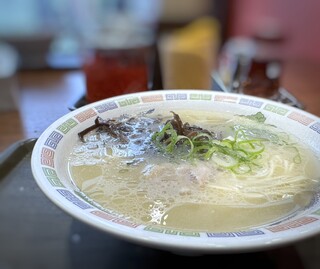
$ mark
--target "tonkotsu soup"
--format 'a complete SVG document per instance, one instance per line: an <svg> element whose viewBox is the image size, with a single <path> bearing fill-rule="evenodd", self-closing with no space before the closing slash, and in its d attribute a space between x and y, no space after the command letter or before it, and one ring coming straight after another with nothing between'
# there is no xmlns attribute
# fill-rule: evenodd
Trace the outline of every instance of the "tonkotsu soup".
<svg viewBox="0 0 320 269"><path fill-rule="evenodd" d="M135 222L147 225L159 225L182 230L222 232L241 230L268 224L283 219L309 204L315 192L319 189L320 179L319 157L294 137L273 126L264 123L265 118L262 113L246 116L199 111L199 112L183 110L158 114L151 111L137 115L125 115L118 118L108 119L97 118L94 124L79 134L80 138L75 145L69 157L69 172L75 184L84 195L109 212L114 212L129 218Z"/></svg>

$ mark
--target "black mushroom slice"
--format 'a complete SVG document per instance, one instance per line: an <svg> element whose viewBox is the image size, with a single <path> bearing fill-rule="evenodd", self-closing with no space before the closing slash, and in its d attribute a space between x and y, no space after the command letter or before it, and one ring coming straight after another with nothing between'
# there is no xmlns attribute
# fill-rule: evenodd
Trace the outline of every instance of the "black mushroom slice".
<svg viewBox="0 0 320 269"><path fill-rule="evenodd" d="M90 132L96 129L98 132L102 132L106 133L112 137L119 139L120 143L129 143L127 136L133 133L133 125L136 125L137 121L142 120L139 116L137 117L130 117L124 116L117 119L109 119L105 120L98 116L95 120L93 125L92 125L77 134L82 142L86 142L85 141L84 137ZM172 111L170 112L174 115L172 119L167 121L167 123L170 122L172 126L176 131L178 135L188 136L186 137L192 138L196 136L201 133L204 133L213 138L217 137L215 133L197 126L191 125L187 122L183 123L179 115ZM143 123L141 131L145 131ZM145 113L146 114L153 112L152 110ZM167 139L166 135L163 140ZM160 124L161 120L158 120L159 124Z"/></svg>
<svg viewBox="0 0 320 269"><path fill-rule="evenodd" d="M179 115L172 111L170 112L173 113L173 119L169 120L169 121L173 127L176 131L178 135L183 135L188 137L191 138L199 134L200 133L205 133L214 138L216 136L215 133L208 130L202 128L198 126L192 126L187 122L183 123Z"/></svg>
<svg viewBox="0 0 320 269"><path fill-rule="evenodd" d="M111 119L105 120L98 116L95 120L93 125L89 127L78 133L78 135L81 141L84 142L84 136L90 132L96 129L98 129L102 132L106 132L107 133L111 136L119 139L121 143L128 143L128 140L125 135L124 132L128 131L129 126L128 126L123 122L119 122L113 119Z"/></svg>

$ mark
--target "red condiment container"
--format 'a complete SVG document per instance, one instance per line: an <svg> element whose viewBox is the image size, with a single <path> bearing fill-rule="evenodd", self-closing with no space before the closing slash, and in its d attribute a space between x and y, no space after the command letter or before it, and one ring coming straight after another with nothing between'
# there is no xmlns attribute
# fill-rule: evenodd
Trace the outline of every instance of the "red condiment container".
<svg viewBox="0 0 320 269"><path fill-rule="evenodd" d="M83 65L83 70L85 75L86 91L86 98L89 103L93 102L117 95L130 93L148 90L148 78L149 62L148 58L150 53L150 47L133 47L131 48L119 48L103 49L99 48L91 50L85 58Z"/></svg>
<svg viewBox="0 0 320 269"><path fill-rule="evenodd" d="M109 15L105 18L91 25L89 24L84 32L84 45L86 49L83 60L83 70L85 79L86 91L86 101L90 103L114 96L148 90L148 84L152 61L151 62L154 44L154 33L153 29L139 23L138 20L123 12L119 12L113 15Z"/></svg>

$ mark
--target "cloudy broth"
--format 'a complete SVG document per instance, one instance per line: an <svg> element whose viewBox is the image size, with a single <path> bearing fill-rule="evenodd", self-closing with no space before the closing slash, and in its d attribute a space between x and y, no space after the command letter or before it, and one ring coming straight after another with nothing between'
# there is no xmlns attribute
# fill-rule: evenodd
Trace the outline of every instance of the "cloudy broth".
<svg viewBox="0 0 320 269"><path fill-rule="evenodd" d="M254 137L263 136L264 150L255 160L251 170L240 173L221 167L212 160L177 158L164 153L158 150L151 139L153 134L159 130L172 115L168 113L164 114L138 116L135 120L122 119L130 123L131 130L128 134L126 143L119 143L119 139L102 132L92 131L86 135L84 142L78 140L69 157L69 170L72 179L79 190L102 207L145 225L160 225L175 229L202 230L222 232L246 229L276 221L283 218L309 204L312 197L319 186L320 169L317 165L319 158L304 145L297 143L296 139L271 126L229 114L187 111L177 111L183 121L215 132L219 141L225 138L231 139L235 137L237 129L246 130L247 134Z"/></svg>

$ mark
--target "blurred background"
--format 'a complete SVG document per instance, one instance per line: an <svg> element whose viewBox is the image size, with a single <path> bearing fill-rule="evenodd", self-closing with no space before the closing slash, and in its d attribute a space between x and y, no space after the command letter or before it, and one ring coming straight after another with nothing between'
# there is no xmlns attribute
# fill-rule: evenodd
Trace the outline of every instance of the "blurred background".
<svg viewBox="0 0 320 269"><path fill-rule="evenodd" d="M277 96L248 91L257 85L245 79L256 74L255 64L269 73L258 81L267 81L260 87L271 88L285 88L294 100L303 99L308 95L309 112L317 114L318 97L312 98L315 92L320 90L320 79L318 75L320 71L320 37L319 20L320 2L316 0L284 0L280 1L272 0L90 0L0 0L0 106L1 110L19 107L25 81L32 82L39 72L78 71L78 79L75 84L81 95L85 94L86 88L83 66L84 56L93 40L97 41L98 28L112 29L113 35L105 35L108 45L120 47L141 44L151 46L153 53L149 55L148 85L146 89L185 88L214 89L240 92L283 100ZM302 100L299 107L308 109ZM106 42L99 37L98 42ZM241 89L245 84L247 88Z"/></svg>
<svg viewBox="0 0 320 269"><path fill-rule="evenodd" d="M20 56L20 68L37 68L50 67L54 68L79 67L81 59L79 55L83 48L83 40L85 32L95 24L107 23L112 26L116 25L115 16L125 13L132 18L139 27L149 28L149 30L160 31L179 27L203 15L217 16L223 25L226 21L228 1L196 0L176 0L172 1L164 0L93 0L89 1L83 0L15 0L11 1L0 0L0 40L8 43L16 49Z"/></svg>
<svg viewBox="0 0 320 269"><path fill-rule="evenodd" d="M284 42L277 47L279 56L285 58L291 58L297 60L304 60L320 62L320 52L317 48L320 43L320 31L317 26L320 19L318 15L320 10L320 2L316 0L308 0L304 1L294 0L284 0L280 1L272 0L260 0L256 1L252 0L244 0L236 1L231 1L232 5L229 22L229 36L242 35L249 36L259 31L272 32L282 38Z"/></svg>
<svg viewBox="0 0 320 269"><path fill-rule="evenodd" d="M221 26L221 45L228 38L235 36L250 36L262 31L272 31L285 40L279 48L279 54L283 57L288 57L303 60L320 61L320 51L317 49L320 43L318 11L320 11L320 3L316 0L301 1L297 0L284 0L280 1L272 0L141 0L93 0L89 1L77 0L0 0L0 41L11 43L18 52L21 58L20 63L20 68L41 68L46 66L55 67L76 67L79 63L78 54L81 49L81 36L85 27L94 20L101 19L105 20L119 11L119 5L125 7L126 12L136 17L137 22L144 26L154 27L161 31L172 29L183 25L195 19L205 15L213 16L218 20Z"/></svg>

